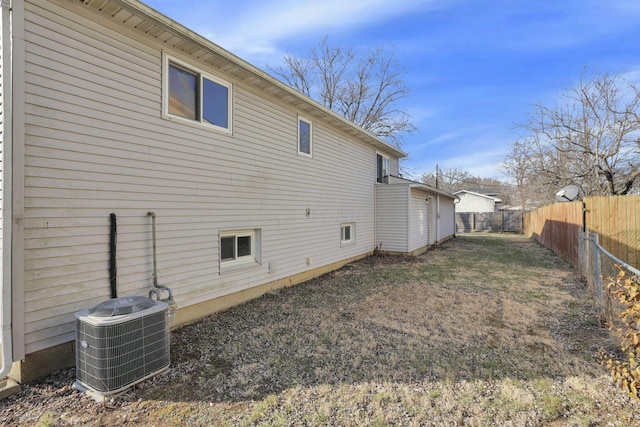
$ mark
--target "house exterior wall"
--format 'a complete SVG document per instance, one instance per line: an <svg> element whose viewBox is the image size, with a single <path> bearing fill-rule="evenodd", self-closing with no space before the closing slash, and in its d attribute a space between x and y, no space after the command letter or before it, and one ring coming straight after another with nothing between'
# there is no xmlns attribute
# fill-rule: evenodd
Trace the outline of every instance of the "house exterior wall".
<svg viewBox="0 0 640 427"><path fill-rule="evenodd" d="M411 189L410 231L409 236L410 240L409 249L408 251L411 252L429 245L429 221L427 195L425 192L417 189Z"/></svg>
<svg viewBox="0 0 640 427"><path fill-rule="evenodd" d="M6 131L4 110L6 106L5 99L5 88L9 87L6 73L4 72L6 50L10 45L11 35L9 23L9 11L3 7L0 11L0 255L0 305L0 313L2 325L10 324L11 320L10 313L5 313L5 296L10 294L5 291L5 284L9 283L5 280L4 273L5 275L4 263L8 261L4 256L4 208L5 199L4 201L5 165L4 161L5 151L5 141ZM6 335L0 331L0 357L3 353L4 337ZM3 358L1 364L5 363Z"/></svg>
<svg viewBox="0 0 640 427"><path fill-rule="evenodd" d="M152 271L150 210L156 213L159 283L171 287L179 309L371 252L378 241L406 249L406 228L374 240L376 191L385 186L375 186L375 148L317 121L313 121L313 157L299 156L297 150L297 111L281 100L254 89L222 71L197 63L153 39L129 32L87 12L69 13L82 7L72 2L64 4L29 0L25 2L26 135L25 160L24 274L25 350L27 354L74 339L74 313L110 298L108 265L109 214L116 213L118 224L118 295L146 295L151 288ZM233 134L225 134L193 124L162 119L162 51L233 84ZM259 263L250 268L220 272L220 233L229 230L259 230ZM340 225L355 223L355 242L341 246ZM385 215L398 215L390 206ZM397 170L397 157L390 162Z"/></svg>
<svg viewBox="0 0 640 427"><path fill-rule="evenodd" d="M399 160L400 159L391 157L389 160L389 174L393 176L398 176L399 174Z"/></svg>
<svg viewBox="0 0 640 427"><path fill-rule="evenodd" d="M458 213L473 212L494 212L495 208L495 200L484 197L476 196L477 195L462 192L456 194L460 198L460 202L456 206L456 210Z"/></svg>
<svg viewBox="0 0 640 427"><path fill-rule="evenodd" d="M4 162L5 150L6 145L5 142L6 133L5 110L6 105L5 100L5 88L10 86L6 73L4 73L4 69L6 58L4 56L10 52L5 51L10 48L10 27L6 28L9 23L9 11L5 11L3 6L0 16L0 254L4 253L3 249L4 239L4 192L5 178L4 176L6 169ZM4 277L3 272L4 257L0 256L0 292L3 288L3 282ZM0 307L0 314L2 309Z"/></svg>
<svg viewBox="0 0 640 427"><path fill-rule="evenodd" d="M380 247L383 251L394 252L408 252L409 242L409 195L409 191L408 187L389 184L379 184L375 186L376 197L375 214L375 244Z"/></svg>

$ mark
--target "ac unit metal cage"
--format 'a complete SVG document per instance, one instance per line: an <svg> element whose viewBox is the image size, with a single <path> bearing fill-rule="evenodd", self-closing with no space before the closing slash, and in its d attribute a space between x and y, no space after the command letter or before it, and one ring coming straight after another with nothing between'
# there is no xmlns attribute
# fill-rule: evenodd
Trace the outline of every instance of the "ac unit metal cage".
<svg viewBox="0 0 640 427"><path fill-rule="evenodd" d="M170 363L168 306L165 302L138 296L116 298L106 301L89 310L76 313L76 381L73 386L98 398L120 393L139 382L158 374L168 368Z"/></svg>

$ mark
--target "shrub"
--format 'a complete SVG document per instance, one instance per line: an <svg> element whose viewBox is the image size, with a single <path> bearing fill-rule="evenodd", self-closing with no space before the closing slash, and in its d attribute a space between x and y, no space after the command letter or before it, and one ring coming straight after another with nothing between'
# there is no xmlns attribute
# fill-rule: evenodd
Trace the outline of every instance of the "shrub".
<svg viewBox="0 0 640 427"><path fill-rule="evenodd" d="M621 303L623 309L619 316L622 322L622 326L617 328L612 327L613 333L621 339L621 348L624 355L619 358L603 351L600 356L600 362L610 370L613 382L634 397L640 400L640 283L637 277L629 277L622 268L618 267L619 272L616 277L611 278L606 287L612 297Z"/></svg>

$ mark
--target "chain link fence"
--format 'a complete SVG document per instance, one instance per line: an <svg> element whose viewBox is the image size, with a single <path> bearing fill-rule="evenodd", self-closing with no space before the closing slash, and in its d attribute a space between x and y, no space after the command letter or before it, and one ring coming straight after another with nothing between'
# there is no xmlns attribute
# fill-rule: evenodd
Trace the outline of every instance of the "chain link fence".
<svg viewBox="0 0 640 427"><path fill-rule="evenodd" d="M524 212L520 210L505 210L496 212L484 213L474 213L470 212L460 213L456 212L456 233L482 232L514 232L521 233L523 225L523 216Z"/></svg>
<svg viewBox="0 0 640 427"><path fill-rule="evenodd" d="M635 277L637 280L640 276L640 270L630 265L619 259L606 250L600 243L598 233L581 233L579 240L578 251L579 270L586 282L589 289L595 296L603 311L603 316L610 325L619 325L619 314L623 308L616 301L612 300L607 290L607 285L612 277L618 276L619 269L623 269L628 277Z"/></svg>

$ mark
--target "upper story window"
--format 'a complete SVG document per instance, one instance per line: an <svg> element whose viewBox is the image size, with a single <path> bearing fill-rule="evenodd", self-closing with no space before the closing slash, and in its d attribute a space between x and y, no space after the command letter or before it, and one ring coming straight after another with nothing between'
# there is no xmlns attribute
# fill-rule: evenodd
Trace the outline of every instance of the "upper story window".
<svg viewBox="0 0 640 427"><path fill-rule="evenodd" d="M298 117L298 153L303 154L310 156L312 155L312 123L304 118Z"/></svg>
<svg viewBox="0 0 640 427"><path fill-rule="evenodd" d="M225 81L200 71L177 60L164 56L164 114L168 117L192 121L211 126L219 130L231 132L231 113L232 85Z"/></svg>
<svg viewBox="0 0 640 427"><path fill-rule="evenodd" d="M376 156L376 164L377 168L376 182L381 183L388 183L389 169L389 161L388 157L386 157L378 153Z"/></svg>

